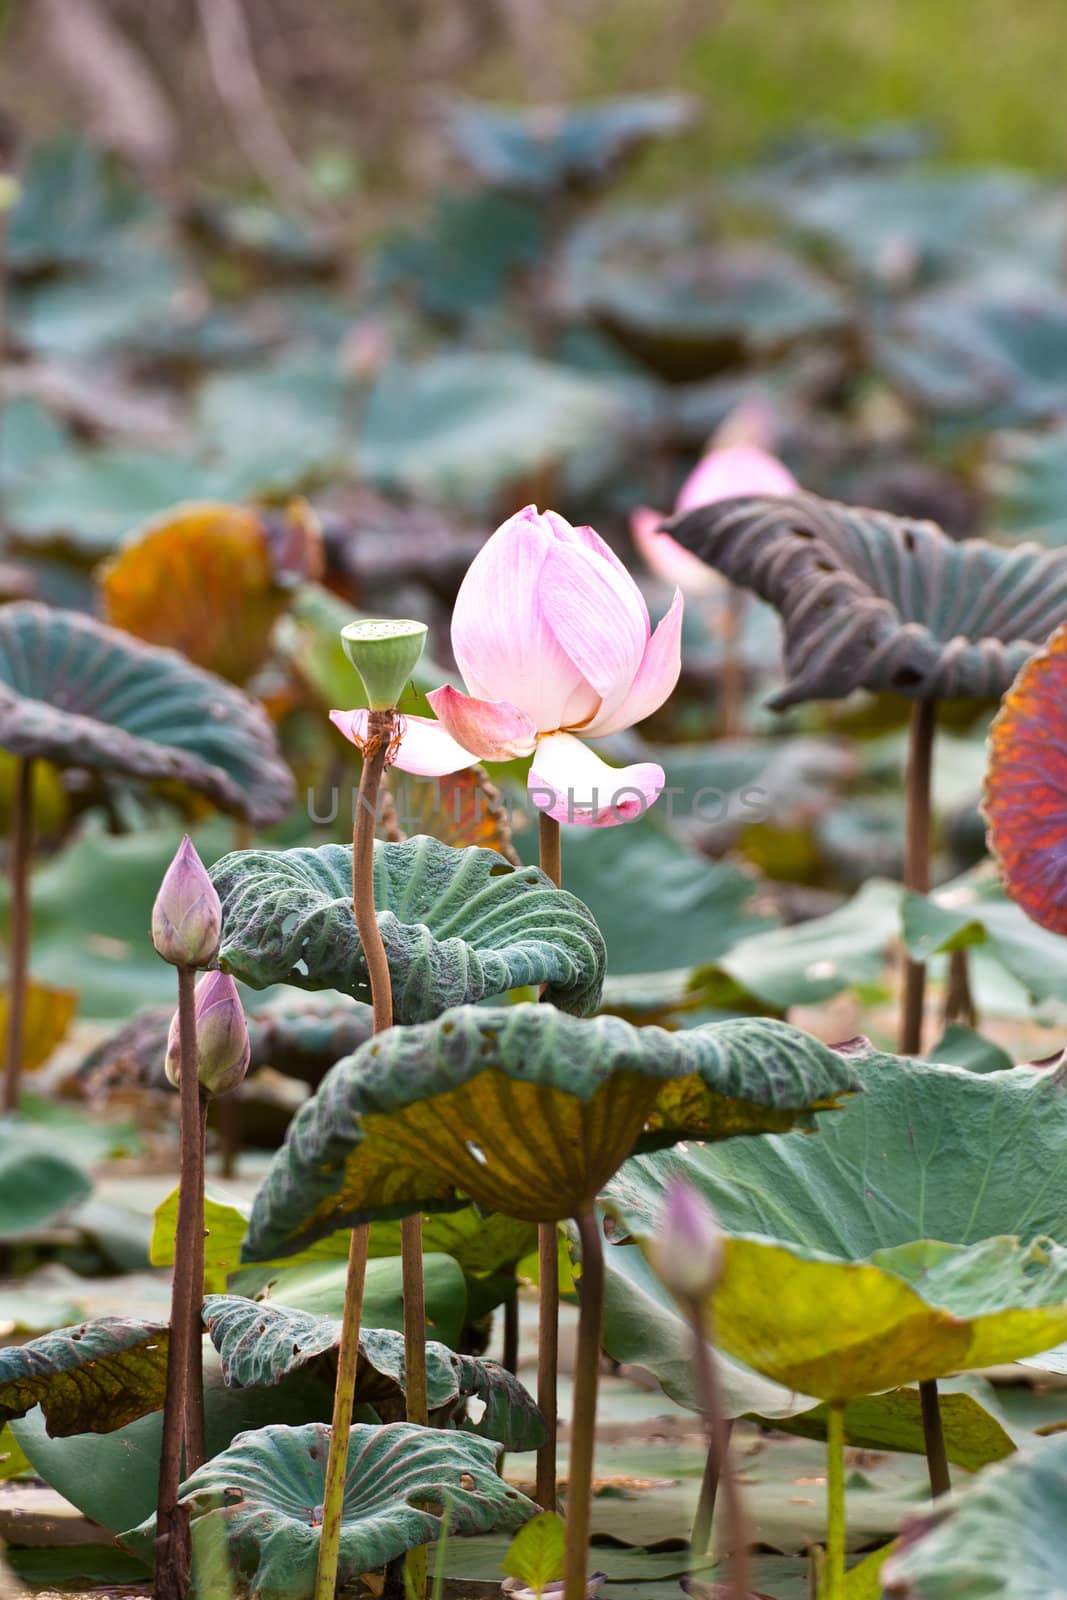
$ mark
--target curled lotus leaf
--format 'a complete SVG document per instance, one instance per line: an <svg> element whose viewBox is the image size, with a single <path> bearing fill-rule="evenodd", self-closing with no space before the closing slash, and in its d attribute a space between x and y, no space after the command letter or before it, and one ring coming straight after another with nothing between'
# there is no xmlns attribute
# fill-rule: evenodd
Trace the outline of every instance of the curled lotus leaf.
<svg viewBox="0 0 1067 1600"><path fill-rule="evenodd" d="M20 1417L40 1404L50 1437L64 1437L85 1433L109 1433L164 1406L169 1330L166 1325L119 1317L107 1317L51 1332L33 1340L0 1350L0 1422Z"/></svg>
<svg viewBox="0 0 1067 1600"><path fill-rule="evenodd" d="M222 810L264 825L281 819L293 801L294 784L263 708L242 692L169 650L149 645L85 615L21 601L0 610L0 746L22 757L43 757L60 766L90 768L139 780L177 782L201 793Z"/></svg>
<svg viewBox="0 0 1067 1600"><path fill-rule="evenodd" d="M400 1423L381 1426L357 1425L351 1428L341 1526L338 1586L440 1536L447 1507L449 1537L515 1529L536 1513L536 1506L496 1474L499 1445L465 1434ZM271 1426L238 1435L227 1449L194 1472L182 1486L181 1499L193 1520L194 1551L223 1531L233 1565L247 1581L254 1600L310 1600L318 1555L330 1428L316 1422L301 1427Z"/></svg>
<svg viewBox="0 0 1067 1600"><path fill-rule="evenodd" d="M779 611L784 627L786 684L770 703L776 710L818 698L841 698L860 688L915 697L1000 699L1023 664L1067 613L1067 552L1025 543L1008 548L977 539L954 542L935 524L834 503L809 494L724 500L672 519L667 525L677 540L732 581L757 593Z"/></svg>
<svg viewBox="0 0 1067 1600"><path fill-rule="evenodd" d="M767 1019L727 1021L676 1033L653 1027L639 1029L613 1015L580 1021L541 1003L497 1008L459 1007L427 1025L389 1029L337 1064L298 1113L255 1199L244 1254L253 1261L287 1255L332 1230L375 1218L456 1209L466 1201L528 1221L560 1220L590 1207L602 1185L641 1143L658 1146L684 1136L707 1139L812 1125L812 1112L833 1106L856 1086L853 1071L845 1059L796 1028Z"/></svg>
<svg viewBox="0 0 1067 1600"><path fill-rule="evenodd" d="M204 1302L203 1321L220 1357L223 1378L229 1387L274 1386L290 1373L315 1362L326 1362L334 1375L341 1332L341 1321L282 1305L253 1302L241 1296L211 1296ZM454 1352L438 1341L426 1342L427 1393L431 1424L454 1427L499 1441L507 1451L537 1449L544 1439L544 1424L534 1401L519 1381L496 1362ZM360 1334L355 1399L375 1406L386 1421L402 1417L405 1391L404 1336L391 1329L363 1328ZM466 1416L466 1401L478 1398L485 1408L476 1423Z"/></svg>
<svg viewBox="0 0 1067 1600"><path fill-rule="evenodd" d="M1000 1600L1062 1600L1067 1562L1067 1493L1067 1436L1058 1434L1038 1446L1021 1452L984 1472L922 1516L912 1518L881 1571L881 1586L886 1600L982 1600L995 1595Z"/></svg>
<svg viewBox="0 0 1067 1600"><path fill-rule="evenodd" d="M1067 719L1064 696L1067 685L1067 625L1054 634L1044 649L1026 662L1000 708L990 730L990 760L986 778L984 811L989 827L989 843L999 863L1004 883L1013 900L1036 922L1058 934L1067 933L1067 739Z"/></svg>
<svg viewBox="0 0 1067 1600"><path fill-rule="evenodd" d="M727 1352L781 1383L824 1399L849 1398L976 1366L1021 1358L1052 1346L1067 1323L1067 1251L1052 1240L1067 1239L1067 1103L1053 1073L1026 1066L984 1074L857 1049L850 1055L864 1089L810 1140L760 1139L638 1155L608 1185L603 1199L611 1212L639 1239L652 1235L671 1178L684 1177L711 1203L727 1235L725 1273L713 1308L719 1338Z"/></svg>
<svg viewBox="0 0 1067 1600"><path fill-rule="evenodd" d="M374 844L375 905L392 981L394 1014L399 1022L423 1022L452 1006L498 996L515 987L544 985L546 998L566 1010L586 1015L598 1005L607 957L602 936L590 911L534 867L516 868L493 851L474 847L458 850L426 835L402 842ZM369 996L369 979L352 907L351 846L326 845L278 852L244 851L225 856L210 872L223 904L222 968L257 989L280 982L307 989L336 989L365 1001Z"/></svg>

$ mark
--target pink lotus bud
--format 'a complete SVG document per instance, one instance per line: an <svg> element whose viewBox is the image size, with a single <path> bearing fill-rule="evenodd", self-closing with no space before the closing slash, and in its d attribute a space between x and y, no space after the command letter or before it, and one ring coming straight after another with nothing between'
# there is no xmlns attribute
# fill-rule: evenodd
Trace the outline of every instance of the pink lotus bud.
<svg viewBox="0 0 1067 1600"><path fill-rule="evenodd" d="M243 1081L249 1067L250 1047L244 1013L233 977L218 971L206 973L197 986L195 1001L196 1032L199 1051L199 1080L210 1094L224 1094L235 1088ZM169 1030L165 1068L168 1079L175 1087L179 1087L181 1062L178 1017L176 1012Z"/></svg>
<svg viewBox="0 0 1067 1600"><path fill-rule="evenodd" d="M652 1265L665 1286L680 1301L687 1304L702 1301L715 1287L721 1275L723 1262L723 1247L721 1230L711 1208L691 1185L682 1179L674 1179L669 1186L650 1251Z"/></svg>
<svg viewBox="0 0 1067 1600"><path fill-rule="evenodd" d="M185 836L163 879L153 908L151 929L153 945L163 959L177 966L208 968L217 956L221 935L222 915L219 897L191 840Z"/></svg>

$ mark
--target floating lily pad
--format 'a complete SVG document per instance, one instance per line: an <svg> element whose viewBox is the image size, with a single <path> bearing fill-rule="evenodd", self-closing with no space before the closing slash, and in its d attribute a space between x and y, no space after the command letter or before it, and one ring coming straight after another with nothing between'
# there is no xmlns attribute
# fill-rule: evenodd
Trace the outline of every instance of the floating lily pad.
<svg viewBox="0 0 1067 1600"><path fill-rule="evenodd" d="M694 103L681 95L624 96L576 106L545 106L513 110L471 100L456 101L448 108L446 129L457 151L484 182L505 190L545 195L566 187L585 188L607 182L628 158L650 141L682 131L694 117Z"/></svg>
<svg viewBox="0 0 1067 1600"><path fill-rule="evenodd" d="M775 1021L730 1021L673 1034L658 1028L637 1029L615 1016L581 1022L542 1004L501 1008L459 1008L422 1027L393 1028L332 1069L316 1095L301 1108L255 1199L244 1255L251 1260L288 1254L330 1230L379 1217L455 1209L467 1201L532 1222L572 1216L591 1206L602 1184L643 1139L655 1147L687 1134L711 1139L811 1123L812 1111L832 1106L855 1085L845 1060L801 1031Z"/></svg>
<svg viewBox="0 0 1067 1600"><path fill-rule="evenodd" d="M380 1427L357 1425L351 1429L340 1538L339 1585L439 1536L447 1506L449 1537L518 1527L537 1511L534 1505L497 1475L495 1462L500 1446L467 1435L399 1423ZM182 1486L181 1500L193 1519L194 1552L222 1528L233 1564L259 1600L309 1600L314 1588L330 1430L326 1424L298 1427L271 1426L239 1435L225 1452L202 1465ZM134 1550L143 1542L143 1528L122 1539Z"/></svg>
<svg viewBox="0 0 1067 1600"><path fill-rule="evenodd" d="M0 612L0 745L16 754L148 781L177 781L205 795L219 808L261 824L279 820L293 800L293 783L262 707L233 687L191 665L175 652L154 648L84 615L27 602L9 605Z"/></svg>
<svg viewBox="0 0 1067 1600"><path fill-rule="evenodd" d="M583 1015L598 1004L605 963L603 940L590 913L575 897L557 889L536 867L517 870L492 851L474 848L459 851L426 836L398 844L375 844L375 905L392 977L394 1014L399 1022L417 1022L436 1016L448 1006L499 995L514 987L545 984L548 999ZM257 989L281 981L306 989L334 988L365 1001L370 988L352 906L351 847L327 845L279 852L243 851L222 858L210 872L224 906L220 966Z"/></svg>
<svg viewBox="0 0 1067 1600"><path fill-rule="evenodd" d="M1067 1592L1063 1579L1067 1568L1067 1524L1064 1517L1067 1474L1067 1437L1060 1435L985 1472L921 1518L912 1519L881 1571L882 1593L890 1600L982 1600L995 1595L998 1600L1061 1600Z"/></svg>
<svg viewBox="0 0 1067 1600"><path fill-rule="evenodd" d="M90 562L112 553L130 530L187 496L190 482L203 480L200 463L187 456L117 444L94 448L70 449L49 458L46 470L29 475L10 496L9 514L17 545L31 549L56 549ZM78 293L85 299L84 287Z"/></svg>
<svg viewBox="0 0 1067 1600"><path fill-rule="evenodd" d="M41 1405L49 1435L60 1438L83 1433L109 1433L164 1405L169 1329L163 1324L109 1317L48 1333L27 1343L0 1349L0 1419L5 1422L23 1416L35 1406Z"/></svg>
<svg viewBox="0 0 1067 1600"><path fill-rule="evenodd" d="M204 1304L204 1324L220 1356L224 1382L233 1387L274 1386L290 1373L317 1361L335 1378L341 1322L280 1305L261 1303L235 1296L211 1296ZM509 1451L537 1449L544 1439L544 1425L535 1403L519 1381L495 1362L456 1353L437 1341L426 1342L428 1408L433 1426L453 1426L499 1442ZM391 1329L362 1328L356 1380L356 1400L374 1405L388 1421L404 1411L404 1335ZM466 1417L466 1401L474 1397L485 1407L477 1423Z"/></svg>
<svg viewBox="0 0 1067 1600"><path fill-rule="evenodd" d="M1067 626L1059 628L1043 651L1024 666L993 723L990 736L991 752L984 802L992 846L1010 895L1034 921L1058 934L1067 933L1067 807L1064 800L1063 690L1067 675Z"/></svg>
<svg viewBox="0 0 1067 1600"><path fill-rule="evenodd" d="M1008 892L987 865L938 887L928 896L906 894L901 903L901 930L910 955L924 962L935 954L959 949L986 950L1025 988L1035 1002L1058 999L1064 994L1063 972L1067 947L1061 943L1061 933L1044 920L1056 915L1050 901L1046 901L1040 918L1031 920L1025 901L1036 885L1036 876L1030 863L1038 848L1033 846L1030 858L1013 847L1009 817L1015 817L1014 826L1024 829L1031 814L1024 800L1022 811L1010 812L1004 787L1010 782L1007 771L992 764L989 790L998 785L998 837L1007 840L1006 847L1017 879L1008 882ZM1042 781L1035 770L1035 783ZM1017 886L1023 894L1014 895Z"/></svg>
<svg viewBox="0 0 1067 1600"><path fill-rule="evenodd" d="M715 1308L719 1339L728 1352L787 1386L827 1398L849 1398L966 1368L1021 1357L1057 1342L1056 1327L1067 1324L1067 1252L1050 1240L1067 1236L1067 1210L1056 1175L1067 1163L1067 1106L1052 1075L1030 1067L980 1074L872 1053L854 1055L864 1090L811 1141L772 1137L642 1155L626 1165L604 1192L608 1205L640 1237L652 1232L669 1178L684 1175L709 1199L727 1231L726 1268Z"/></svg>
<svg viewBox="0 0 1067 1600"><path fill-rule="evenodd" d="M673 537L736 583L753 590L779 610L785 631L786 686L769 702L776 710L818 698L840 698L859 688L917 697L999 699L1022 666L1067 611L1067 551L1049 551L1028 543L1007 549L978 539L953 542L935 525L826 501L810 494L790 497L728 500L694 510L669 522Z"/></svg>

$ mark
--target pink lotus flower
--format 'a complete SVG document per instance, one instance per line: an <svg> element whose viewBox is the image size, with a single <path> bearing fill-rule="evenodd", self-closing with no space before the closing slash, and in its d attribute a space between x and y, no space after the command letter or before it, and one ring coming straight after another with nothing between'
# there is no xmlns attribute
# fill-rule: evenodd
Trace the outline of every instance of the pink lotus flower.
<svg viewBox="0 0 1067 1600"><path fill-rule="evenodd" d="M679 492L674 509L676 515L731 497L750 495L791 495L799 487L785 465L758 444L739 442L713 447L696 465ZM631 514L631 533L639 553L652 574L692 595L710 594L722 591L723 578L667 534L657 531L664 519L663 514L641 506Z"/></svg>
<svg viewBox="0 0 1067 1600"><path fill-rule="evenodd" d="M661 792L665 781L662 768L649 762L612 770L577 735L595 737L621 731L646 718L667 699L679 677L682 595L676 592L670 609L653 633L645 603L630 573L591 527L574 528L558 514L529 506L499 527L471 564L458 593L452 621L452 644L468 693L444 686L428 697L439 721L407 716L395 765L422 776L442 776L480 760L497 761L533 755L528 784L533 805L557 819L592 826L612 825L640 816ZM357 745L366 731L366 712L333 712L330 720Z"/></svg>

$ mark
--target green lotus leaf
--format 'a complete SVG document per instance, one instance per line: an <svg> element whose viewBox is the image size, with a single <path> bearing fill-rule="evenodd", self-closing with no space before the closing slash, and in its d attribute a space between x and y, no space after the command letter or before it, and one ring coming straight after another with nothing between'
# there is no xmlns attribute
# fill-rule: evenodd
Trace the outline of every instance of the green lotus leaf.
<svg viewBox="0 0 1067 1600"><path fill-rule="evenodd" d="M693 102L680 94L619 96L588 105L511 109L473 100L457 100L448 108L447 131L459 154L485 183L507 191L547 195L560 188L587 188L606 183L628 158L650 141L682 131L693 118Z"/></svg>
<svg viewBox="0 0 1067 1600"><path fill-rule="evenodd" d="M545 1005L526 1004L504 1008L460 1007L423 1026L390 1029L335 1066L296 1116L255 1200L244 1255L252 1261L291 1253L328 1231L374 1218L455 1209L466 1201L531 1222L571 1216L591 1205L602 1185L642 1141L657 1147L685 1134L709 1139L812 1124L812 1111L832 1106L855 1086L852 1070L842 1057L788 1024L763 1019L728 1021L674 1034L655 1027L639 1029L612 1015L581 1021Z"/></svg>
<svg viewBox="0 0 1067 1600"><path fill-rule="evenodd" d="M204 795L220 808L261 825L277 821L287 812L294 796L293 781L263 707L235 687L189 663L175 651L152 646L83 614L20 601L4 607L0 616L0 746L16 754L147 781L176 781Z"/></svg>
<svg viewBox="0 0 1067 1600"><path fill-rule="evenodd" d="M425 835L397 844L375 843L375 903L392 979L394 1014L399 1022L422 1022L455 1005L499 995L514 987L544 985L547 998L565 1010L585 1014L597 1008L606 962L603 939L590 912L580 901L558 889L535 867L516 869L490 849L457 850ZM243 851L226 856L210 871L224 907L220 966L257 989L280 981L307 989L335 988L365 1001L370 987L351 902L351 847L330 844L281 852Z"/></svg>
<svg viewBox="0 0 1067 1600"><path fill-rule="evenodd" d="M204 1302L204 1324L219 1354L224 1380L230 1387L274 1386L290 1373L317 1361L335 1373L342 1323L286 1306L255 1302L238 1296L211 1296ZM452 1352L446 1345L430 1340L426 1345L428 1404L434 1426L453 1426L498 1441L509 1451L536 1449L543 1442L544 1424L533 1400L517 1379L496 1363ZM356 1400L374 1405L386 1420L391 1420L404 1394L404 1335L390 1329L363 1328L360 1335L360 1354L356 1379ZM465 1417L465 1402L472 1397L481 1401L485 1408L477 1423Z"/></svg>
<svg viewBox="0 0 1067 1600"><path fill-rule="evenodd" d="M801 494L790 497L725 500L687 513L668 524L676 539L734 582L754 591L778 609L784 626L787 685L769 702L776 710L818 698L840 698L859 688L918 697L1000 699L1020 668L1067 612L1067 553L1025 543L1008 548L975 539L954 542L937 526Z"/></svg>
<svg viewBox="0 0 1067 1600"><path fill-rule="evenodd" d="M694 1411L701 1409L693 1373L691 1325L635 1244L617 1244L605 1250L606 1281L603 1347L617 1362L636 1365L652 1373L671 1400ZM948 1459L970 1471L1010 1454L1015 1445L998 1416L992 1388L970 1375L941 1385L941 1415ZM726 1415L755 1418L785 1432L818 1439L826 1438L827 1407L813 1406L812 1397L781 1386L719 1351L717 1357ZM925 1447L918 1387L910 1386L850 1401L845 1412L846 1443L858 1448L924 1453Z"/></svg>
<svg viewBox="0 0 1067 1600"><path fill-rule="evenodd" d="M341 1531L338 1586L438 1537L447 1507L449 1537L515 1529L537 1512L534 1504L498 1476L495 1464L500 1446L468 1435L398 1423L384 1426L356 1425L351 1429ZM253 1600L307 1600L312 1595L320 1537L330 1427L313 1423L302 1427L270 1426L236 1436L230 1447L198 1469L183 1485L181 1498L193 1520L194 1555L222 1530L234 1568L247 1580Z"/></svg>
<svg viewBox="0 0 1067 1600"><path fill-rule="evenodd" d="M63 1438L82 1433L109 1433L164 1405L169 1330L166 1325L119 1317L107 1317L52 1332L25 1343L0 1350L0 1422L20 1417L40 1404L50 1436Z"/></svg>
<svg viewBox="0 0 1067 1600"><path fill-rule="evenodd" d="M1061 1434L996 1466L942 1501L924 1517L912 1519L881 1571L882 1593L890 1600L1040 1600L1062 1600L1067 1593L1067 1438Z"/></svg>
<svg viewBox="0 0 1067 1600"><path fill-rule="evenodd" d="M0 1123L0 1239L12 1239L31 1232L89 1197L93 1186L86 1172L41 1132L8 1117Z"/></svg>
<svg viewBox="0 0 1067 1600"><path fill-rule="evenodd" d="M818 1140L786 1141L777 1136L723 1147L705 1146L638 1156L608 1185L604 1201L638 1238L651 1234L671 1177L684 1176L711 1202L728 1234L725 1272L714 1309L719 1339L727 1352L787 1386L824 1398L850 1398L967 1368L1020 1358L1057 1344L1067 1323L1067 1251L1050 1241L1067 1237L1067 1107L1053 1075L1029 1067L982 1074L860 1050L853 1055L864 1090L835 1118L824 1119Z"/></svg>

